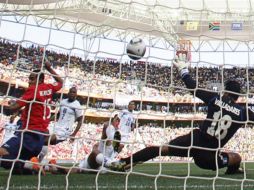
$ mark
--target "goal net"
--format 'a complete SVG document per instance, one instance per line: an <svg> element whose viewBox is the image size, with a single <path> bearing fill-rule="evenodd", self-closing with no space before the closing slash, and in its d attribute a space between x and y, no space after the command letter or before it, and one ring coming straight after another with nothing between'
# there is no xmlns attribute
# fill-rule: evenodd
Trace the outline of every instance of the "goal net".
<svg viewBox="0 0 254 190"><path fill-rule="evenodd" d="M159 156L146 163L136 166L125 172L113 171L109 170L105 173L102 169L85 169L83 174L70 172L79 168L79 163L92 152L93 146L101 140L104 122L112 123L113 116L127 109L130 101L134 101L136 106L134 111L135 127L116 159L125 158L146 147L167 145L170 140L187 133L201 125L207 114L207 105L188 91L172 63L177 53L187 53L190 64L189 70L192 76L197 82L198 86L195 90L200 89L218 92L221 96L224 92L224 82L230 79L236 79L241 83L242 91L238 103L243 107L249 106L252 110L253 98L253 19L252 0L231 1L197 0L192 2L185 0L160 0L154 1L124 0L27 0L22 2L15 0L0 0L1 13L0 20L0 101L1 105L0 128L0 143L3 144L9 129L6 124L10 123L13 113L6 109L7 105L20 99L28 87L28 78L35 68L45 74L45 83L55 83L54 76L42 67L48 62L64 81L62 89L53 95L53 101L43 104L52 108L49 129L53 130L59 118L58 113L61 108L60 102L67 98L70 87L76 87L78 91L77 99L80 103L83 112L82 125L73 142L68 139L55 145L49 145L45 158L39 165L39 173L34 175L13 175L14 165L17 161L29 163L18 158L6 161L14 164L7 170L0 168L0 189L197 189L252 189L254 185L253 168L253 132L251 120L243 125L226 145L217 150L232 151L240 154L242 158L241 166L245 173L229 176L225 175L225 168L212 171L198 168L191 157L182 158L178 157ZM130 59L126 52L127 44L134 38L140 38L146 43L146 53L142 58L136 61ZM44 169L56 165L49 160L55 160L57 167L68 172L58 175L47 172L45 176L41 175ZM21 118L19 114L13 121L14 125ZM34 111L30 106L27 118ZM34 99L27 104L38 102ZM19 148L19 156L23 150ZM6 160L0 157L0 162ZM77 127L77 122L72 126Z"/></svg>

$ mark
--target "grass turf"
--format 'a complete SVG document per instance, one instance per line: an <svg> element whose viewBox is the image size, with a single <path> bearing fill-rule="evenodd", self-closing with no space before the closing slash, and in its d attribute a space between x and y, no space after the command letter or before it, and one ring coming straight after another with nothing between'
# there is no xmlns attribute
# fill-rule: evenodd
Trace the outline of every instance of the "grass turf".
<svg viewBox="0 0 254 190"><path fill-rule="evenodd" d="M198 168L193 164L188 165L187 163L166 163L161 165L157 163L137 165L132 172L122 173L110 172L105 174L97 173L76 174L64 175L54 175L49 173L45 176L33 175L35 176L28 176L12 175L8 185L9 171L0 169L0 189L6 189L7 187L10 189L49 189L53 190L64 189L82 189L94 190L98 189L107 190L118 190L125 189L126 185L128 190L147 189L169 190L174 189L179 190L183 189L190 190L226 190L224 189L233 190L238 190L242 189L246 190L250 190L254 189L254 163L246 163L245 168L245 174L228 175L224 175L225 169L221 169L218 174L214 171L203 170Z"/></svg>

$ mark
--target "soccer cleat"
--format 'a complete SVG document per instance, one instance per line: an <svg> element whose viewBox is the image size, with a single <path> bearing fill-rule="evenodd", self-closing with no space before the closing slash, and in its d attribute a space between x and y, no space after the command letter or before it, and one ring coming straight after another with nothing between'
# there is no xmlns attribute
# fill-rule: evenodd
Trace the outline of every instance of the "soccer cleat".
<svg viewBox="0 0 254 190"><path fill-rule="evenodd" d="M40 168L41 168L39 164L39 159L36 157L32 157L30 160L31 163L32 161L32 170L34 170L36 172L40 172ZM42 169L41 171L42 175L46 175L46 174L43 168Z"/></svg>
<svg viewBox="0 0 254 190"><path fill-rule="evenodd" d="M51 159L49 162L49 164L56 165L56 163L57 163L55 159Z"/></svg>
<svg viewBox="0 0 254 190"><path fill-rule="evenodd" d="M30 160L31 163L32 161L32 169L37 170L41 169L40 168L39 163L39 161L37 157L32 157Z"/></svg>
<svg viewBox="0 0 254 190"><path fill-rule="evenodd" d="M118 161L112 162L109 167L109 169L113 170L114 171L120 171L124 172L125 170L126 162L120 160Z"/></svg>

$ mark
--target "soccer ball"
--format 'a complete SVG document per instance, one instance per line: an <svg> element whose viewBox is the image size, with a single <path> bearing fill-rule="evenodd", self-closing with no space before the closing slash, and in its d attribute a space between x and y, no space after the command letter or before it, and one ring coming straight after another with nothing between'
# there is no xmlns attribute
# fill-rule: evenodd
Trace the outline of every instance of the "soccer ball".
<svg viewBox="0 0 254 190"><path fill-rule="evenodd" d="M128 43L127 47L126 52L129 57L134 60L138 60L143 57L146 51L146 46L144 42L141 38L135 38L133 39Z"/></svg>

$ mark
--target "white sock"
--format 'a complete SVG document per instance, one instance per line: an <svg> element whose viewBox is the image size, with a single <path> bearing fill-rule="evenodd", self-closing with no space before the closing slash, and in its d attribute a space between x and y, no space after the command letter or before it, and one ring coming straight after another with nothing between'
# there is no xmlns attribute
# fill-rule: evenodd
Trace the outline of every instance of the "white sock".
<svg viewBox="0 0 254 190"><path fill-rule="evenodd" d="M31 163L25 162L24 167L24 168L29 169L33 169L33 163L29 162Z"/></svg>
<svg viewBox="0 0 254 190"><path fill-rule="evenodd" d="M43 162L42 161L47 154L48 150L48 146L46 146L44 145L39 155L38 154L39 162Z"/></svg>
<svg viewBox="0 0 254 190"><path fill-rule="evenodd" d="M45 171L50 171L49 165L45 165L44 168Z"/></svg>

